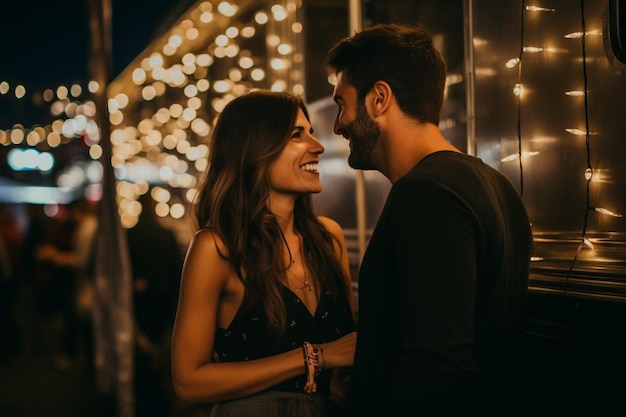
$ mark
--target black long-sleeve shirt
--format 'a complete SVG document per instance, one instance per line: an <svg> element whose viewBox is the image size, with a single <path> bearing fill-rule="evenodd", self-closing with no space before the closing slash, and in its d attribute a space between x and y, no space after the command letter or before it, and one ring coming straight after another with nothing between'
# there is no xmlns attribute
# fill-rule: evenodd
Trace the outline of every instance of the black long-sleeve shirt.
<svg viewBox="0 0 626 417"><path fill-rule="evenodd" d="M392 186L362 262L359 277L359 314L357 347L351 385L347 400L349 415L405 415L399 411L410 410L410 415L446 415L453 409L468 410L497 402L499 394L506 392L520 360L525 324L527 285L532 238L528 217L518 193L506 177L477 158L456 152L442 151L429 155Z"/></svg>

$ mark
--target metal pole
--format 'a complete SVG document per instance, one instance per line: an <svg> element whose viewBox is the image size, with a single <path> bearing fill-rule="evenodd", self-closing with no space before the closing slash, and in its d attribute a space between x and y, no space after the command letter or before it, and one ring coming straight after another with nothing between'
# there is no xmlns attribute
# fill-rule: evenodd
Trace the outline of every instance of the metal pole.
<svg viewBox="0 0 626 417"><path fill-rule="evenodd" d="M366 198L364 173L360 170L355 170L355 186L356 204L357 226L357 233L359 257L359 266L366 248ZM349 0L349 27L350 35L354 34L362 29L362 21L361 0Z"/></svg>
<svg viewBox="0 0 626 417"><path fill-rule="evenodd" d="M467 125L467 153L470 155L476 155L475 120L474 96L475 86L474 58L473 37L473 0L464 0L463 4L464 10L464 18L465 68L466 90L466 103Z"/></svg>
<svg viewBox="0 0 626 417"><path fill-rule="evenodd" d="M102 197L99 203L99 228L96 240L95 283L93 314L94 326L94 364L96 376L96 389L99 395L109 398L117 404L117 416L122 417L132 417L134 413L134 360L134 329L132 315L132 278L125 231L122 227L118 213L116 198L115 178L111 162L112 146L110 139L111 130L109 121L107 92L112 61L111 0L88 0L90 16L91 46L90 70L93 78L99 86L94 98L97 110L97 121L100 131L100 144L103 150L102 161L103 168Z"/></svg>

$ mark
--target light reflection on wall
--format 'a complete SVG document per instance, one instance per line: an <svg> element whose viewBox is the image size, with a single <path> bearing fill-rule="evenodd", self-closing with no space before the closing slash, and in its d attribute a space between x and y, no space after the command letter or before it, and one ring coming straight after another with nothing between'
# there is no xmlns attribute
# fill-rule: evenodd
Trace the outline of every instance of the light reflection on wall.
<svg viewBox="0 0 626 417"><path fill-rule="evenodd" d="M571 272L574 266L586 271L594 271L599 260L612 259L602 266L607 274L611 263L618 272L624 258L607 242L621 242L626 231L621 221L624 204L623 192L615 180L624 167L618 155L623 155L624 143L620 138L625 119L619 115L624 94L614 94L625 84L609 65L602 43L603 37L600 4L582 11L581 5L565 1L553 1L550 8L529 5L524 7L518 3L502 9L501 19L495 22L487 11L500 2L481 0L473 5L475 36L473 43L476 67L476 133L477 155L507 175L522 194L530 215L536 244L534 261L545 261L548 268L558 267ZM510 23L522 12L521 26L510 27Z"/></svg>

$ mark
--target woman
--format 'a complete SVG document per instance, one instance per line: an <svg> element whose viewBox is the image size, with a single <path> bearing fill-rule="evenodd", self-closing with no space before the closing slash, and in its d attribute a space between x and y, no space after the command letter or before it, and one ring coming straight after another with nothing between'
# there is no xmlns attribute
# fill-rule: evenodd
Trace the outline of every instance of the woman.
<svg viewBox="0 0 626 417"><path fill-rule="evenodd" d="M352 366L356 338L347 249L340 226L334 220L314 215L310 195L322 190L317 166L324 147L314 136L305 106L299 98L283 93L255 91L234 99L225 108L219 117L212 136L209 168L196 202L196 218L200 229L194 236L188 249L182 274L181 290L173 337L172 354L173 380L176 393L183 400L213 402L213 416L325 416L329 414L330 369Z"/></svg>

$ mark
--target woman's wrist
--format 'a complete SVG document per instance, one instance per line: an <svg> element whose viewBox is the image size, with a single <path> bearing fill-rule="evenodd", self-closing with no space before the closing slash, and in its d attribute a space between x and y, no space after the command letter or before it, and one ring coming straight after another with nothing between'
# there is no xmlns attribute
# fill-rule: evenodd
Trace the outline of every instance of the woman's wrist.
<svg viewBox="0 0 626 417"><path fill-rule="evenodd" d="M302 345L304 362L305 372L307 379L307 384L311 384L315 382L315 379L325 367L325 364L323 352L323 348L319 345L305 341Z"/></svg>

